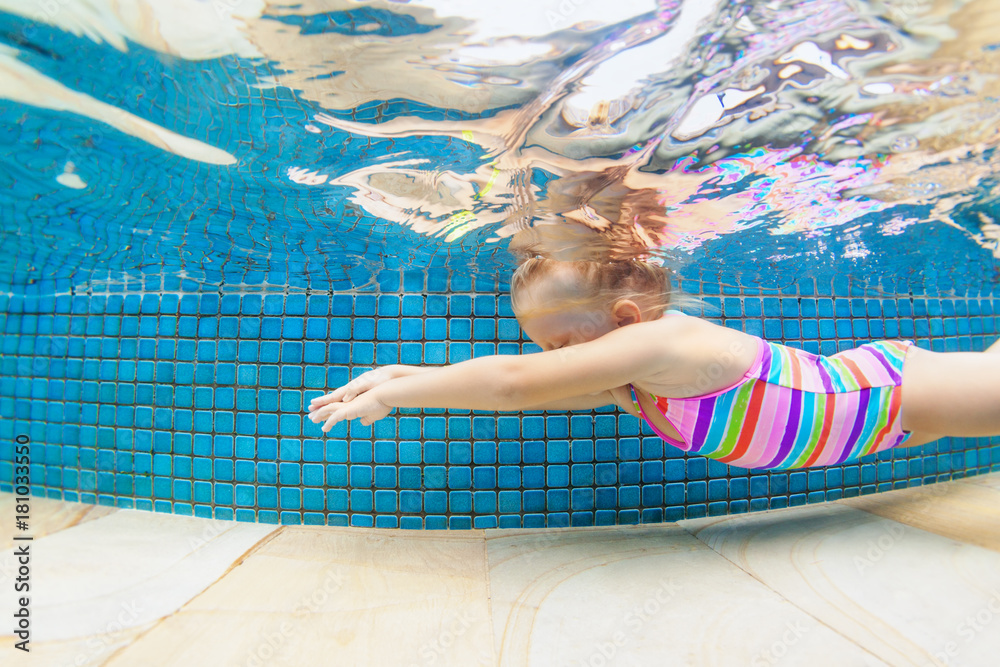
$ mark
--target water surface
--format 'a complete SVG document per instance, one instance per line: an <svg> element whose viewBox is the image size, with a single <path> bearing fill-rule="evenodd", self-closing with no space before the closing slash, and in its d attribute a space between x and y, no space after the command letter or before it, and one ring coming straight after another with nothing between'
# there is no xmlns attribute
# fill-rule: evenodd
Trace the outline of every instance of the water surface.
<svg viewBox="0 0 1000 667"><path fill-rule="evenodd" d="M10 292L102 291L110 284L192 289L250 286L341 291L371 287L385 268L456 271L473 276L505 277L521 251L564 257L643 257L723 282L774 285L848 275L888 291L989 291L1000 283L998 264L1000 2L689 2L619 1L508 2L502 6L440 0L404 3L378 1L144 0L125 6L110 0L62 0L46 9L0 0L0 233L7 252L0 256L0 277Z"/></svg>

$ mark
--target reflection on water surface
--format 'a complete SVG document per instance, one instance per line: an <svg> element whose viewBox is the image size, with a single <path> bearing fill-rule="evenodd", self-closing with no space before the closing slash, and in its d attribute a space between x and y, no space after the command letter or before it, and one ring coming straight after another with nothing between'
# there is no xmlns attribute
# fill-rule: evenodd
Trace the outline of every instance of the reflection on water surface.
<svg viewBox="0 0 1000 667"><path fill-rule="evenodd" d="M481 3L432 0L417 2L203 0L62 0L53 11L0 0L7 17L0 35L0 91L10 116L72 117L204 167L189 175L229 189L214 211L202 211L203 229L166 214L157 216L165 236L177 235L170 249L147 248L144 260L205 283L234 266L266 267L284 263L312 279L318 259L297 260L312 249L356 287L381 266L378 255L397 255L402 263L493 271L513 264L505 248L561 256L654 257L676 267L732 259L794 273L825 264L854 271L861 278L904 272L942 258L974 256L982 265L969 280L995 279L1000 236L997 219L1000 107L1000 2L961 2L719 2L589 1ZM120 190L115 174L94 167L101 150L82 151L73 137L45 147L49 159L18 174L94 210L96 181ZM69 58L69 39L117 54L125 72L130 58L160 63L164 78L123 80ZM152 92L217 63L213 82L189 86L169 100ZM944 225L961 248L927 246L922 227ZM194 234L217 241L206 255L175 250ZM221 140L215 116L235 110L247 116ZM6 236L19 221L4 220Z"/></svg>

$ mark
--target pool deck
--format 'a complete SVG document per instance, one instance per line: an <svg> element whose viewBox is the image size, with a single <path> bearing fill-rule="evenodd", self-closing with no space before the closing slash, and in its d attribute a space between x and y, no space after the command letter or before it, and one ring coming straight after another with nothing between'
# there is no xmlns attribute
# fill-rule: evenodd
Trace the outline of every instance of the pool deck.
<svg viewBox="0 0 1000 667"><path fill-rule="evenodd" d="M274 665L720 665L994 665L1000 650L1000 472L950 482L801 507L656 525L524 530L420 531L358 528L278 526L219 521L31 498L30 542L13 542L14 497L0 495L0 664L41 666ZM15 609L15 545L30 544L31 654L15 650L11 619Z"/></svg>

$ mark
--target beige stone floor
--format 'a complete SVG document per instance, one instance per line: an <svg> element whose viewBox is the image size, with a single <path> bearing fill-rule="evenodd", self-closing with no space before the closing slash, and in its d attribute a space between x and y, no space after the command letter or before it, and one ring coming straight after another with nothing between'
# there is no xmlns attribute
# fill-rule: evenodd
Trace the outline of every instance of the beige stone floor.
<svg viewBox="0 0 1000 667"><path fill-rule="evenodd" d="M216 521L31 498L31 654L15 650L11 619L14 612L13 496L0 493L0 659L0 665L144 667L159 666L491 665L516 666L687 665L752 666L955 665L993 667L1000 662L1000 473L806 507L644 526L525 530L416 531L322 527L285 527Z"/></svg>

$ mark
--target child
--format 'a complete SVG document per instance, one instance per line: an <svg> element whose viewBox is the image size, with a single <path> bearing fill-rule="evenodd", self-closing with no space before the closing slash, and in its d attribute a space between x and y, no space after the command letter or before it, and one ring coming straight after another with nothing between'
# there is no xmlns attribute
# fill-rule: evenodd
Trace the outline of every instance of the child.
<svg viewBox="0 0 1000 667"><path fill-rule="evenodd" d="M1000 432L1000 341L985 353L967 352L937 353L915 347L912 341L878 341L824 358L667 309L671 302L670 283L664 270L640 261L568 262L533 257L520 266L511 280L512 307L525 333L544 350L539 354L486 356L439 368L390 366L365 373L339 389L311 401L309 418L327 431L338 422L357 418L366 426L388 415L394 406L488 410L584 410L612 404L646 421L664 441L681 449L744 468L781 469L842 464L891 447L920 445L945 436L989 436Z"/></svg>

